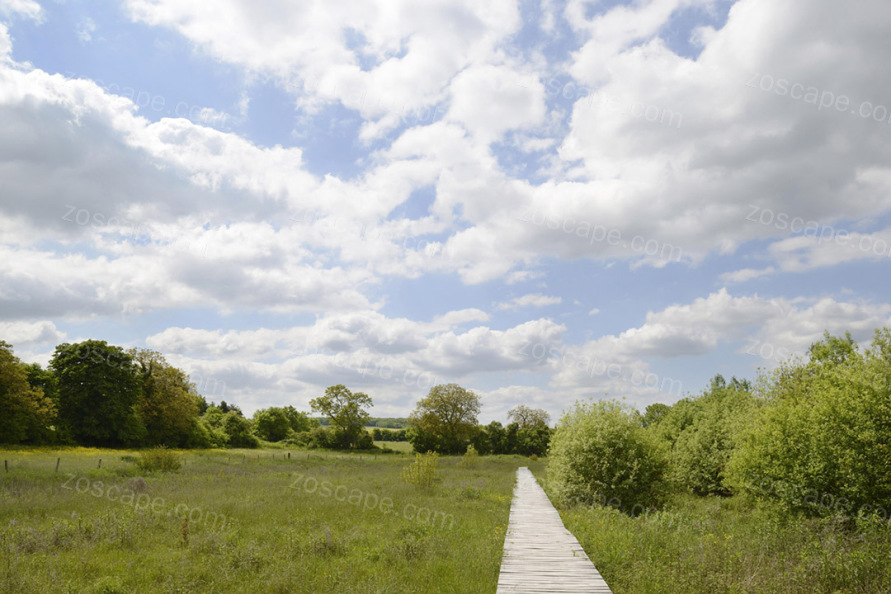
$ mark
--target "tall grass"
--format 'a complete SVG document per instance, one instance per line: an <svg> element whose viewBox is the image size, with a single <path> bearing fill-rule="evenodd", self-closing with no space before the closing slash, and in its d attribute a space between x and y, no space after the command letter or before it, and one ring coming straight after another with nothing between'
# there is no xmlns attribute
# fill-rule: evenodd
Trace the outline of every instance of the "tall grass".
<svg viewBox="0 0 891 594"><path fill-rule="evenodd" d="M290 460L280 451L208 451L183 453L184 466L176 473L145 475L135 466L135 452L75 449L60 453L49 450L0 450L0 456L10 459L10 474L0 474L0 593L61 592L495 592L516 467L527 463L520 457L486 457L473 469L461 467L459 456L439 459L440 480L430 490L419 490L399 479L407 456L346 455L295 450ZM130 504L106 496L113 486L115 494L134 494ZM62 459L59 474L53 470L59 455ZM386 497L393 503L388 508L380 504Z"/></svg>
<svg viewBox="0 0 891 594"><path fill-rule="evenodd" d="M885 525L834 518L816 519L793 514L778 506L741 496L724 498L674 494L660 511L633 518L615 509L579 505L559 510L566 526L574 534L615 593L702 593L707 592L798 593L891 593L891 530ZM536 470L539 480L546 478L546 471Z"/></svg>

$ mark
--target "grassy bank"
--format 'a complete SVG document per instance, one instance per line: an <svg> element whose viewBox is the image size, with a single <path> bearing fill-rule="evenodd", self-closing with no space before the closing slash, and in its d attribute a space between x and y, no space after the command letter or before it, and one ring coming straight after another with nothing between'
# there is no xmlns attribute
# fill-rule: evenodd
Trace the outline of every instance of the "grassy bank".
<svg viewBox="0 0 891 594"><path fill-rule="evenodd" d="M675 495L660 512L633 518L611 508L572 507L560 509L566 527L574 534L616 594L651 593L757 592L762 593L876 593L891 592L891 532L886 524L870 524L834 519L813 519L790 513L778 507L740 496L727 498L702 498L691 495ZM533 469L542 484L546 485L546 472L542 469Z"/></svg>
<svg viewBox="0 0 891 594"><path fill-rule="evenodd" d="M412 459L403 455L376 456L294 451L290 460L283 451L212 451L183 453L184 465L177 473L144 475L134 465L135 452L81 449L0 450L0 456L11 461L8 474L0 467L0 592L380 592L494 592L516 468L527 460L515 457L483 457L474 468L464 468L456 457L440 459L441 480L428 491L404 483L399 474Z"/></svg>

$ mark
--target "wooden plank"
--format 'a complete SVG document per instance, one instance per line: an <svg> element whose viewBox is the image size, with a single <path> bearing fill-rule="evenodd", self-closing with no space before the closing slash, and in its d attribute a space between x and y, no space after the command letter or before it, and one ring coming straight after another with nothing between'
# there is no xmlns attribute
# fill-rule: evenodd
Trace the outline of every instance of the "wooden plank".
<svg viewBox="0 0 891 594"><path fill-rule="evenodd" d="M517 472L517 481L511 507L497 589L497 594L515 593L581 593L612 594L610 589L573 535L564 526L559 514L527 467L520 467Z"/></svg>

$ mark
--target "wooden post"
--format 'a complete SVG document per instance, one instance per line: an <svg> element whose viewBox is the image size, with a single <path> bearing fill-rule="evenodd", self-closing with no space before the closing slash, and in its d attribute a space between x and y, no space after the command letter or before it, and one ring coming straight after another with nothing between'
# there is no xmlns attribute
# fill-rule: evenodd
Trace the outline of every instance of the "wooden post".
<svg viewBox="0 0 891 594"><path fill-rule="evenodd" d="M60 458L61 457L57 458L57 463L55 468L55 472L58 473L60 462Z"/></svg>
<svg viewBox="0 0 891 594"><path fill-rule="evenodd" d="M102 459L99 459L98 462L98 468L102 469L101 468L101 465Z"/></svg>
<svg viewBox="0 0 891 594"><path fill-rule="evenodd" d="M9 461L5 460L4 461L5 472L8 473L8 462Z"/></svg>
<svg viewBox="0 0 891 594"><path fill-rule="evenodd" d="M292 453L288 452L287 456L290 461L291 458L291 454Z"/></svg>

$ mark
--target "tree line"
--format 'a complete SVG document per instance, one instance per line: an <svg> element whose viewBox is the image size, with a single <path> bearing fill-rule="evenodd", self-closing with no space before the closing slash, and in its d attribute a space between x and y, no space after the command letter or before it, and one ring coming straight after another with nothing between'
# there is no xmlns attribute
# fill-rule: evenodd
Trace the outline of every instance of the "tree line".
<svg viewBox="0 0 891 594"><path fill-rule="evenodd" d="M57 346L46 370L38 364L25 364L16 357L9 342L0 342L0 443L79 445L98 447L144 447L201 448L222 447L255 448L265 442L280 442L306 447L346 449L371 449L375 440L410 441L417 452L464 453L471 443L480 454L546 454L550 437L547 412L520 405L508 413L512 421L505 427L496 421L485 426L477 425L481 399L474 393L452 383L433 387L409 419L371 419L368 409L374 406L371 397L341 385L329 386L323 395L309 401L313 413L321 414L325 424L290 406L264 408L247 419L236 404L207 402L185 372L168 363L160 352L141 348L124 349L97 339ZM376 424L371 433L365 428Z"/></svg>

